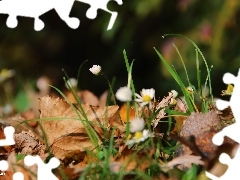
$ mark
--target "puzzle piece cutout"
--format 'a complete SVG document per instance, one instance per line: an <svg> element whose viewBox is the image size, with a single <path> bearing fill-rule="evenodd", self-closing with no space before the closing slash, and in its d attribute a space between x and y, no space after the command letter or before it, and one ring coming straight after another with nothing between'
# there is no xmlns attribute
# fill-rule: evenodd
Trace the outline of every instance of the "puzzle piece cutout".
<svg viewBox="0 0 240 180"><path fill-rule="evenodd" d="M75 0L60 0L62 1L56 0L0 0L0 14L9 14L9 16L6 23L9 28L15 28L18 24L17 16L20 16L34 18L34 28L37 32L44 28L44 22L39 19L40 16L53 9L54 9L62 20L66 22L67 25L73 29L79 28L80 20L74 17L69 17L69 15L75 1ZM97 15L97 9L101 9L111 14L111 16L107 30L112 29L114 23L117 17L118 12L114 12L107 9L107 5L110 0L77 0L77 1L85 3L90 5L91 7L87 10L86 15L89 19L95 19ZM122 0L114 0L120 5L122 5Z"/></svg>
<svg viewBox="0 0 240 180"><path fill-rule="evenodd" d="M91 7L87 10L86 15L89 19L95 19L97 15L97 10L100 9L105 11L111 14L111 16L108 26L107 30L113 29L112 28L113 26L118 14L119 13L108 10L107 5L110 0L100 0L102 1L96 0L77 0L77 1L91 5ZM123 3L122 0L113 0L115 1L120 5L124 4Z"/></svg>
<svg viewBox="0 0 240 180"><path fill-rule="evenodd" d="M2 171L6 171L8 168L8 162L4 160L1 160L0 163L0 170Z"/></svg>
<svg viewBox="0 0 240 180"><path fill-rule="evenodd" d="M11 126L7 126L9 127L5 127L4 130L4 134L6 138L4 139L0 139L0 146L5 146L14 145L15 143L14 139L14 135L15 129Z"/></svg>
<svg viewBox="0 0 240 180"><path fill-rule="evenodd" d="M224 153L221 154L219 158L219 160L222 164L226 164L228 165L228 169L227 170L221 177L217 177L214 175L208 172L206 172L206 176L209 178L211 178L213 180L227 180L232 179L233 175L236 179L238 176L238 178L240 177L240 173L239 169L240 165L240 149L239 147L234 158L232 159L230 158L228 154Z"/></svg>
<svg viewBox="0 0 240 180"><path fill-rule="evenodd" d="M231 96L229 101L219 100L217 100L216 105L218 109L222 110L230 106L232 110L233 114L235 118L235 123L226 127L221 131L214 135L214 136L212 140L214 144L218 145L218 146L222 144L224 140L224 136L226 136L239 143L240 145L240 137L238 133L240 129L240 113L239 109L240 97L240 68L238 74L236 77L233 75L229 73L225 73L223 77L223 82L226 84L234 84L234 89ZM240 173L239 169L240 165L240 149L239 147L233 159L231 159L226 153L222 153L219 158L219 161L224 164L228 164L228 168L227 170L221 177L217 177L214 175L208 172L206 172L206 176L214 180L223 180L232 179L232 176L239 178L240 177Z"/></svg>
<svg viewBox="0 0 240 180"><path fill-rule="evenodd" d="M213 143L217 145L221 145L223 143L224 137L224 136L228 136L229 137L240 144L240 135L239 137L238 132L240 129L240 113L239 109L240 99L240 68L237 77L229 73L225 73L223 77L223 82L226 84L234 84L234 89L230 98L230 101L218 100L216 101L216 105L218 109L222 110L230 106L235 118L235 123L226 127L221 131L214 136L213 139Z"/></svg>
<svg viewBox="0 0 240 180"><path fill-rule="evenodd" d="M14 145L15 143L14 138L14 134L15 130L12 126L8 126L4 128L4 131L5 139L1 139L0 142L0 146L5 146ZM1 160L0 163L0 170L2 171L6 171L9 167L8 162L5 160ZM16 173L12 176L17 180L23 180L23 175L17 175L20 173Z"/></svg>
<svg viewBox="0 0 240 180"><path fill-rule="evenodd" d="M52 169L56 168L60 165L60 161L57 158L53 157L50 160L46 165L39 156L33 156L29 155L24 158L24 164L27 166L31 166L35 164L39 165L38 166L38 170L37 174L38 180L44 180L49 179L54 180L58 180L58 178L52 173Z"/></svg>
<svg viewBox="0 0 240 180"><path fill-rule="evenodd" d="M54 157L50 159L49 163L45 164L39 156L33 156L29 155L24 158L24 164L27 166L31 166L35 164L39 165L38 166L37 179L40 180L50 179L53 180L58 180L58 178L52 173L52 169L56 168L60 165L60 161L56 158ZM6 171L8 168L8 162L4 160L0 161L0 170L2 171ZM21 172L17 172L13 174L13 180L24 180L24 177L22 173Z"/></svg>
<svg viewBox="0 0 240 180"><path fill-rule="evenodd" d="M0 13L3 14L9 14L9 16L6 23L9 28L14 28L16 27L18 23L17 16L29 17L34 18L34 28L37 32L38 31L44 28L44 22L38 18L40 16L54 8L58 14L63 21L64 21L73 29L78 27L80 22L77 18L70 18L69 15L70 12L74 2L74 0L64 0L60 1L54 0L3 0L1 1L0 2Z"/></svg>
<svg viewBox="0 0 240 180"><path fill-rule="evenodd" d="M29 155L24 158L24 164L27 166L31 166L35 164L39 165L38 166L38 170L37 174L38 180L46 180L44 179L58 180L58 178L52 173L52 169L56 168L60 165L60 161L56 158L54 157L50 159L49 163L45 164L39 156L33 156ZM15 144L14 138L14 134L15 130L14 127L10 126L4 128L4 134L6 138L0 140L0 146L6 146ZM0 170L2 171L6 171L9 167L8 162L5 160L1 160L0 163ZM13 175L13 180L24 180L24 177L22 173L20 172L15 172Z"/></svg>

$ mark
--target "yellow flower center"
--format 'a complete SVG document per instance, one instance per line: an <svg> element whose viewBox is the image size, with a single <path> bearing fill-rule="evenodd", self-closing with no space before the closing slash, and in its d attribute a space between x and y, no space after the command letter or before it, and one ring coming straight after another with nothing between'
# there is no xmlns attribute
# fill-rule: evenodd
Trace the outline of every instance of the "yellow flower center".
<svg viewBox="0 0 240 180"><path fill-rule="evenodd" d="M142 132L135 132L134 140L135 139L137 140L143 137Z"/></svg>
<svg viewBox="0 0 240 180"><path fill-rule="evenodd" d="M170 104L171 105L176 105L177 103L178 102L174 99L171 99Z"/></svg>
<svg viewBox="0 0 240 180"><path fill-rule="evenodd" d="M189 86L189 87L186 88L187 91L191 94L195 93L194 92L193 88Z"/></svg>
<svg viewBox="0 0 240 180"><path fill-rule="evenodd" d="M148 102L151 101L151 97L148 95L144 95L142 98L144 102Z"/></svg>

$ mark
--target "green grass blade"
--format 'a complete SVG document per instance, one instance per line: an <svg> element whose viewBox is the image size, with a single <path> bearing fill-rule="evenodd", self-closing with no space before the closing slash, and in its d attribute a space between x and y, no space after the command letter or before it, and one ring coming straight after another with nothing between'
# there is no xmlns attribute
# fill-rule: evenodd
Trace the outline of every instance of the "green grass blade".
<svg viewBox="0 0 240 180"><path fill-rule="evenodd" d="M198 85L198 89L200 96L202 94L201 81L201 71L199 67L199 61L198 52L195 48L196 56L196 64L197 76L196 74L197 78Z"/></svg>
<svg viewBox="0 0 240 180"><path fill-rule="evenodd" d="M187 81L189 86L191 85L187 71L184 61L178 49L174 43L173 46L175 49L177 53L178 54L183 66L186 76Z"/></svg>
<svg viewBox="0 0 240 180"><path fill-rule="evenodd" d="M123 53L126 66L127 70L127 72L129 72L130 66L129 67L129 62L127 57L125 49L124 49Z"/></svg>
<svg viewBox="0 0 240 180"><path fill-rule="evenodd" d="M157 48L154 48L157 54L162 61L169 72L175 80L179 85L180 86L185 98L188 108L188 109L190 112L194 112L194 109L189 97L189 95L187 91L185 86L181 80L179 76L174 68L170 66L163 56L155 49Z"/></svg>
<svg viewBox="0 0 240 180"><path fill-rule="evenodd" d="M195 43L190 39L185 36L184 36L180 34L166 34L163 36L177 36L182 37L186 39L192 44L193 44L193 45L200 54L203 60L207 70L208 76L209 77L208 79L209 85L208 83L209 87L209 92L212 100L213 102L213 97L212 90L211 81L210 70L206 60L202 52L196 44L197 43Z"/></svg>
<svg viewBox="0 0 240 180"><path fill-rule="evenodd" d="M111 101L112 96L113 96L115 95L110 92L112 91L108 92L106 103L106 106L110 106L109 105ZM113 77L113 78L110 85L112 89L114 88L116 81L116 77Z"/></svg>
<svg viewBox="0 0 240 180"><path fill-rule="evenodd" d="M84 64L85 64L89 61L87 60L85 60L79 67L77 75L77 86L75 87L78 87L79 83L80 73Z"/></svg>
<svg viewBox="0 0 240 180"><path fill-rule="evenodd" d="M80 109L81 111L79 112L77 109L59 89L55 87L50 85L53 88L61 95L72 108L78 116L84 127L84 128L86 131L91 141L95 147L98 147L98 142L101 141L96 132L93 128L90 122L87 117L86 113L85 113L83 108L80 103ZM82 118L81 117L81 116L79 113L81 112L81 113L85 119L85 120L84 122ZM99 152L99 148L97 148L98 150Z"/></svg>
<svg viewBox="0 0 240 180"><path fill-rule="evenodd" d="M154 46L154 49L157 54L162 61L165 66L171 75L180 86L180 84L179 79L177 75L173 69L168 63L165 59L158 51Z"/></svg>

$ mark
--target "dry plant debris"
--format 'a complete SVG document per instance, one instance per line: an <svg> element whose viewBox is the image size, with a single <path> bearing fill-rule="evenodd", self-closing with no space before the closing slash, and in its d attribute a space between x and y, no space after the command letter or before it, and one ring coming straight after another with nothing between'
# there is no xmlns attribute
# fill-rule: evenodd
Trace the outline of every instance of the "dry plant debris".
<svg viewBox="0 0 240 180"><path fill-rule="evenodd" d="M103 136L103 132L102 128L110 128L113 124L117 124L117 118L116 113L119 107L115 105L107 107L98 107L90 105L84 104L81 105L83 110L83 112L80 107L74 106L76 110L65 101L59 98L50 97L49 95L44 97L40 98L40 118L42 118L41 123L47 138L48 143L51 148L53 153L56 157L60 159L64 159L66 154L76 150L84 151L87 149L93 149L94 147L87 134L83 123L89 122L99 136ZM48 120L44 120L44 118L48 118ZM85 112L86 117L83 116ZM97 142L100 144L102 142Z"/></svg>
<svg viewBox="0 0 240 180"><path fill-rule="evenodd" d="M38 155L41 157L43 157L45 153L46 149L45 143L31 131L30 130L28 131L23 131L20 133L15 133L14 140L15 138L15 148L16 152L26 155L30 154L34 155Z"/></svg>
<svg viewBox="0 0 240 180"><path fill-rule="evenodd" d="M177 101L178 93L174 90L170 91L168 95L156 101L155 96L155 89L142 89L139 94L134 91L131 86L131 72L128 72L128 86L120 87L115 96L111 88L102 94L99 98L91 92L87 90L77 91L77 81L74 80L65 92L66 100L58 97L47 95L50 89L46 85L48 79L42 79L38 82L40 93L29 91L28 94L33 104L32 108L24 112L5 119L0 119L1 126L0 131L0 139L5 139L3 128L8 125L14 126L16 131L14 135L15 145L11 146L0 147L0 158L8 161L10 166L4 178L12 178L13 173L16 171L22 172L26 180L37 179L27 171L30 170L37 175L37 167L26 168L22 160L16 160L16 156L21 154L26 155L38 155L47 162L52 155L61 160L61 164L62 172L58 169L55 173L59 179L64 179L61 174L63 171L68 179L78 179L80 175L86 173L86 178L92 174L96 174L95 179L99 179L104 170L108 179L115 177L119 174L125 179L130 179L139 177L133 173L139 172L146 175L148 171L153 179L182 179L175 170L182 172L190 171L194 168L193 164L206 168L216 167L216 159L221 147L218 147L212 143L212 137L218 132L233 121L235 120L230 108L220 111L216 109L215 104L206 104L207 113L198 112L197 106L191 112L189 104ZM171 116L174 118L176 123L172 125L170 120L168 126L173 126L173 130L169 128L168 133L163 133L158 128L162 128L161 120L164 120ZM120 109L118 105L105 106L107 97L116 104L116 99L124 103ZM187 87L187 94L194 104L194 97L195 89L191 87ZM96 71L89 70L94 74L105 76L100 66L95 65ZM227 138L225 143L236 145ZM38 100L39 105L36 109L36 100ZM110 91L112 97L108 97ZM75 95L79 98L77 102ZM71 92L75 92L74 96ZM37 114L36 110L40 110ZM152 175L153 171L156 175Z"/></svg>
<svg viewBox="0 0 240 180"><path fill-rule="evenodd" d="M214 152L217 150L217 146L212 143L212 139L213 135L219 131L224 127L222 122L219 117L219 115L215 112L217 111L210 111L206 113L192 113L185 121L180 132L180 137L184 138L186 141L190 141L190 143L195 143L197 147L205 156L212 157ZM187 146L183 144L182 144L177 151L177 155L184 155L182 154L188 155L192 154L192 150ZM194 137L194 139L190 138Z"/></svg>

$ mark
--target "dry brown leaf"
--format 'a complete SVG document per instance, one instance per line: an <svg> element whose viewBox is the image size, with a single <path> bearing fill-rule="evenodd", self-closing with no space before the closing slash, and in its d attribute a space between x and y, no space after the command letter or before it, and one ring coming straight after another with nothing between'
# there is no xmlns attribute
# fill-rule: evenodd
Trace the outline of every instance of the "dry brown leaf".
<svg viewBox="0 0 240 180"><path fill-rule="evenodd" d="M203 132L212 130L214 131L218 131L222 129L223 128L223 124L222 124L220 119L216 111L210 111L206 113L192 113L186 120L180 132L180 136L182 137L186 137L191 135L198 136L198 135L203 133Z"/></svg>
<svg viewBox="0 0 240 180"><path fill-rule="evenodd" d="M36 117L37 119L36 114L33 109L29 109L21 113L21 116L26 120L32 120L27 122L31 127L36 128L38 124L38 122L32 119L36 119Z"/></svg>
<svg viewBox="0 0 240 180"><path fill-rule="evenodd" d="M29 126L28 123L24 123L22 122L26 120L19 114L16 115L8 118L2 119L0 119L0 123L2 124L3 128L10 125L14 127L15 129L14 137L15 139L16 144L12 146L8 146L4 148L8 150L9 153L12 149L17 147L20 151L26 152L26 154L29 153L31 154L31 152L34 153L34 154L44 150L43 146L44 142L43 143L42 137L37 134L34 129ZM31 148L27 152L26 149L29 148L24 146L29 142L29 137L32 138L34 138L34 140L38 145L38 143L43 145L42 146L30 146L34 148L34 149L31 150ZM29 135L30 136L26 137L28 133ZM27 134L26 134L23 132L27 132ZM4 147L0 147L0 149L2 148ZM22 133L24 134L23 136ZM43 148L42 150L40 149ZM25 143L22 143L23 142Z"/></svg>
<svg viewBox="0 0 240 180"><path fill-rule="evenodd" d="M3 130L3 126L0 126L0 139L5 139L6 138Z"/></svg>
<svg viewBox="0 0 240 180"><path fill-rule="evenodd" d="M93 148L93 144L91 142L88 138L83 124L80 119L85 120L81 112L80 107L75 106L78 110L77 109L78 115L74 110L66 101L59 98L47 96L40 98L40 112L41 110L40 118L52 118L52 120L42 120L41 122L44 130L47 137L48 142L52 149L55 156L60 159L64 159L65 155L71 151L78 150L84 151L86 148L89 149ZM82 104L82 107L88 119L92 126L99 135L103 135L103 132L101 126L108 128L118 119L114 118L118 109L117 105L106 107L98 107L90 105ZM53 119L55 118L62 118L59 120Z"/></svg>
<svg viewBox="0 0 240 180"><path fill-rule="evenodd" d="M87 104L95 106L106 106L106 102L108 94L108 91L105 91L99 98L91 92L87 90L82 90L84 91L78 91L77 94L78 97L83 104ZM65 93L67 97L71 103L76 103L76 100L73 94L71 93L73 92L68 91L66 92Z"/></svg>
<svg viewBox="0 0 240 180"><path fill-rule="evenodd" d="M97 106L99 105L99 101L97 97L98 96L96 96L91 92L87 90L83 90L83 91L78 92L78 95L80 99L81 99L84 104L88 104L90 105Z"/></svg>
<svg viewBox="0 0 240 180"><path fill-rule="evenodd" d="M15 144L15 151L22 154L27 155L29 154L34 155L38 155L43 158L45 153L46 147L43 141L32 132L30 131L23 131L20 133L16 133L14 134Z"/></svg>
<svg viewBox="0 0 240 180"><path fill-rule="evenodd" d="M187 118L187 116L173 116L173 117L176 122L174 126L174 129L171 131L174 133L176 133L180 131L184 123Z"/></svg>
<svg viewBox="0 0 240 180"><path fill-rule="evenodd" d="M135 156L133 155L135 151L130 149L125 148L118 159L111 162L110 167L111 171L118 173L122 167L126 172L128 172L134 170L144 171L150 166L151 162L151 160L150 160L155 151L155 149L153 148L148 150L150 151L147 152L141 151L137 154Z"/></svg>
<svg viewBox="0 0 240 180"><path fill-rule="evenodd" d="M71 165L76 165L80 166L79 164L81 163L81 167L82 166L87 164L86 158L87 160L87 155L86 151L83 151L77 150L75 151L71 151L70 153L66 154L64 159L62 160L63 164L65 167L70 165L73 164Z"/></svg>
<svg viewBox="0 0 240 180"><path fill-rule="evenodd" d="M120 113L121 121L125 123L127 122L127 113L128 109L127 111L127 106L125 102L121 107L119 113ZM129 120L133 119L137 116L134 114L136 114L134 109L131 107L130 106L129 113Z"/></svg>
<svg viewBox="0 0 240 180"><path fill-rule="evenodd" d="M220 118L225 124L233 124L234 122L234 118L233 113L231 109L231 107L227 107L227 108L221 111L218 110Z"/></svg>
<svg viewBox="0 0 240 180"><path fill-rule="evenodd" d="M169 95L165 97L159 102L157 104L155 108L156 108L156 110L162 109L158 112L158 113L155 118L152 122L153 128L155 128L158 124L161 119L164 118L165 114L166 115L165 111L165 107L167 107L171 101L171 100L173 97L173 93L169 92Z"/></svg>
<svg viewBox="0 0 240 180"><path fill-rule="evenodd" d="M79 179L80 173L76 173L73 171L77 168L73 167L75 168L71 168L65 167L67 168L62 168L63 171L66 176L68 180L74 180ZM63 178L63 177L61 173L63 172L58 171L57 170L56 175L59 180L65 180L66 178Z"/></svg>
<svg viewBox="0 0 240 180"><path fill-rule="evenodd" d="M99 99L91 92L87 90L82 90L84 91L78 91L77 94L78 98L80 99L81 103L86 104L92 105L94 106L98 106L99 104ZM71 91L69 91L65 92L65 93L67 97L71 103L77 103L77 102L74 96Z"/></svg>
<svg viewBox="0 0 240 180"><path fill-rule="evenodd" d="M20 114L16 114L16 115L6 118L0 118L0 122L5 128L5 126L9 126L9 125L14 127L15 129L15 133L19 133L23 131L23 130L25 131L29 131L29 130L33 132L34 133L36 133L34 129L30 126L29 126L27 122L25 124L24 122L26 119Z"/></svg>
<svg viewBox="0 0 240 180"><path fill-rule="evenodd" d="M0 177L1 180L9 180L13 179L12 176L13 176L13 172L12 172L8 170L4 172L2 172L0 171L1 174Z"/></svg>
<svg viewBox="0 0 240 180"><path fill-rule="evenodd" d="M223 128L223 125L216 111L210 111L206 113L193 113L188 117L183 125L181 130L180 133L180 137L181 137L187 141L189 141L191 136L195 137L195 142L198 149L207 157L211 159L215 156L215 153L218 147L212 142L212 137L219 131ZM177 149L176 154L177 156L186 155L190 155L192 152L189 147L183 144Z"/></svg>
<svg viewBox="0 0 240 180"><path fill-rule="evenodd" d="M173 117L176 122L173 130L172 131L173 133L178 132L181 130L182 126L187 118L187 116L173 116ZM178 98L177 101L177 103L174 109L175 110L181 112L186 112L187 107L186 109L185 105L186 106L184 103L184 99L182 98Z"/></svg>
<svg viewBox="0 0 240 180"><path fill-rule="evenodd" d="M103 92L101 96L99 98L99 106L106 106L106 103L108 95L108 91L104 91L106 92Z"/></svg>

